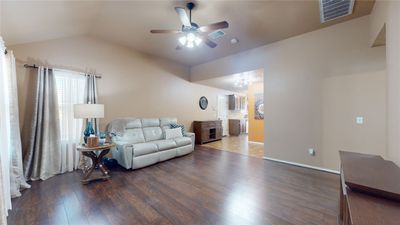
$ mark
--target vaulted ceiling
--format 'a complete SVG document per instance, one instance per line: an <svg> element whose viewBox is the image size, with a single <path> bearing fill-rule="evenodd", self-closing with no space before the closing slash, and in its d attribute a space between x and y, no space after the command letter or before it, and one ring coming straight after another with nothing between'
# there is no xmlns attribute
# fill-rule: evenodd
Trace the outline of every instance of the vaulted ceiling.
<svg viewBox="0 0 400 225"><path fill-rule="evenodd" d="M179 36L171 34L150 34L150 29L179 29L181 24L174 10L174 6L184 6L187 1L148 1L5 1L0 2L1 34L8 45L20 44L74 36L81 35L90 35L135 49L139 51L169 59L190 66L200 64L215 59L308 32L368 14L371 12L375 0L356 0L353 14L335 21L322 24L320 23L319 4L318 0L295 0L291 1L283 0L265 0L261 1L249 0L235 1L231 0L219 1L204 0L196 1L197 6L193 12L193 20L200 25L226 20L231 26L225 30L226 35L222 38L217 40L218 45L214 50L204 45L197 48L191 49L175 50ZM231 38L237 38L240 42L236 44L230 43Z"/></svg>
<svg viewBox="0 0 400 225"><path fill-rule="evenodd" d="M250 83L254 83L263 82L264 80L264 72L261 68L260 70L250 71L242 73L223 76L209 79L195 82L197 83L205 85L235 92L240 93L246 94L248 90L248 85L240 86L237 85L236 82L245 79Z"/></svg>

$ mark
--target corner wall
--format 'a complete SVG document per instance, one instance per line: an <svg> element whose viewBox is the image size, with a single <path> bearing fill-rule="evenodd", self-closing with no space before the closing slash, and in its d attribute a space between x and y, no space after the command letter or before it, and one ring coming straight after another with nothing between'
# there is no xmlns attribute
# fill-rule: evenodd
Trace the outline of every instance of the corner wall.
<svg viewBox="0 0 400 225"><path fill-rule="evenodd" d="M336 118L325 118L323 114L325 105L323 96L324 80L337 76L345 76L352 81L352 75L368 80L370 76L361 76L365 74L378 74L376 79L385 80L386 72L385 47L370 48L370 16L363 17L260 47L200 65L191 68L191 80L199 80L263 68L264 72L264 90L265 112L264 126L265 132L265 156L272 158L336 170L339 168L337 147L340 143L329 144L334 148L324 148L327 132L324 133L324 126L328 123L343 122L333 120ZM386 156L386 142L381 135L377 136L367 131L370 126L362 126L358 132L363 132L367 134L364 138L381 144L371 151ZM369 108L363 108L360 114L371 115L365 118L367 124L371 119L383 125L386 130L386 108L381 108L378 114L369 114ZM350 146L362 146L362 141L358 137L359 133L349 133L348 139L352 142ZM354 98L350 97L348 105L357 104L356 99L362 99L368 90L362 89ZM344 112L344 116L349 123L356 123L353 113ZM369 87L378 90L382 90L381 81ZM317 151L314 157L308 155L308 148L313 148ZM337 132L345 131L346 126L339 126ZM345 150L354 151L361 151L352 147ZM334 94L341 89L335 89Z"/></svg>
<svg viewBox="0 0 400 225"><path fill-rule="evenodd" d="M387 139L388 149L388 159L393 161L400 165L400 90L399 92L400 77L400 5L399 1L376 0L371 16L371 24L370 33L371 43L376 40L376 35L381 27L385 27L385 37L387 65L387 118L388 116L387 125L387 131L388 135Z"/></svg>
<svg viewBox="0 0 400 225"><path fill-rule="evenodd" d="M390 159L394 161L400 166L400 95L400 2L391 1L389 6L386 30L387 65L388 75L388 123L388 130L389 134L388 139L388 154Z"/></svg>

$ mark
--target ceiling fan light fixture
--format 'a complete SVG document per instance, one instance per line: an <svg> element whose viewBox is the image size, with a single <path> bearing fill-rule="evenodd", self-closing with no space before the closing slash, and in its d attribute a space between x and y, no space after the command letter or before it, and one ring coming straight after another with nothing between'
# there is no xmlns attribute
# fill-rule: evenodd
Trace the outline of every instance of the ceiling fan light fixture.
<svg viewBox="0 0 400 225"><path fill-rule="evenodd" d="M248 75L244 73L242 74L237 74L236 79L235 77L234 85L239 88L243 88L247 87L253 83L253 82L252 78Z"/></svg>
<svg viewBox="0 0 400 225"><path fill-rule="evenodd" d="M192 48L196 46L198 46L202 43L202 39L200 37L193 33L189 33L184 36L180 37L178 40L181 45L186 47L188 48Z"/></svg>
<svg viewBox="0 0 400 225"><path fill-rule="evenodd" d="M179 43L175 49L178 50L183 49L180 47L186 47L191 48L199 46L203 41L206 46L212 48L217 47L217 43L214 42L208 38L203 35L210 32L217 31L219 38L225 34L221 29L225 29L229 27L229 23L226 21L222 21L215 23L210 24L201 26L192 21L192 10L196 6L194 2L189 2L185 5L189 11L189 16L186 11L184 7L175 7L175 10L182 24L181 29L177 30L150 30L151 33L156 34L184 34L184 36L178 38Z"/></svg>

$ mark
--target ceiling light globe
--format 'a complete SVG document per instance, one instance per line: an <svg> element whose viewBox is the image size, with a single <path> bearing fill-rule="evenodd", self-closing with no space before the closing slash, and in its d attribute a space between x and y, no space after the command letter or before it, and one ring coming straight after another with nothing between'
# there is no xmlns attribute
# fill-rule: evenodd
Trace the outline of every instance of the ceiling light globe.
<svg viewBox="0 0 400 225"><path fill-rule="evenodd" d="M202 40L201 38L197 37L196 36L195 42L196 46L199 46L201 44Z"/></svg>
<svg viewBox="0 0 400 225"><path fill-rule="evenodd" d="M191 42L195 41L196 37L193 33L189 33L187 36L187 41Z"/></svg>
<svg viewBox="0 0 400 225"><path fill-rule="evenodd" d="M185 45L187 41L187 40L186 36L184 36L178 39L181 45Z"/></svg>

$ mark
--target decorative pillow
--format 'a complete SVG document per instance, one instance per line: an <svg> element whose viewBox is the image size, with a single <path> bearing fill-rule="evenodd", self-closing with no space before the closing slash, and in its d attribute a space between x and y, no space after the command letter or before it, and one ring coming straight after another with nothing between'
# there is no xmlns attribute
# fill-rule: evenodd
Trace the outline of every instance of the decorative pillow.
<svg viewBox="0 0 400 225"><path fill-rule="evenodd" d="M186 131L184 125L175 123L171 123L170 126L170 128L181 128L182 135L185 136L186 135Z"/></svg>
<svg viewBox="0 0 400 225"><path fill-rule="evenodd" d="M181 128L176 128L172 129L165 129L165 139L172 139L180 137L183 137L181 130Z"/></svg>

